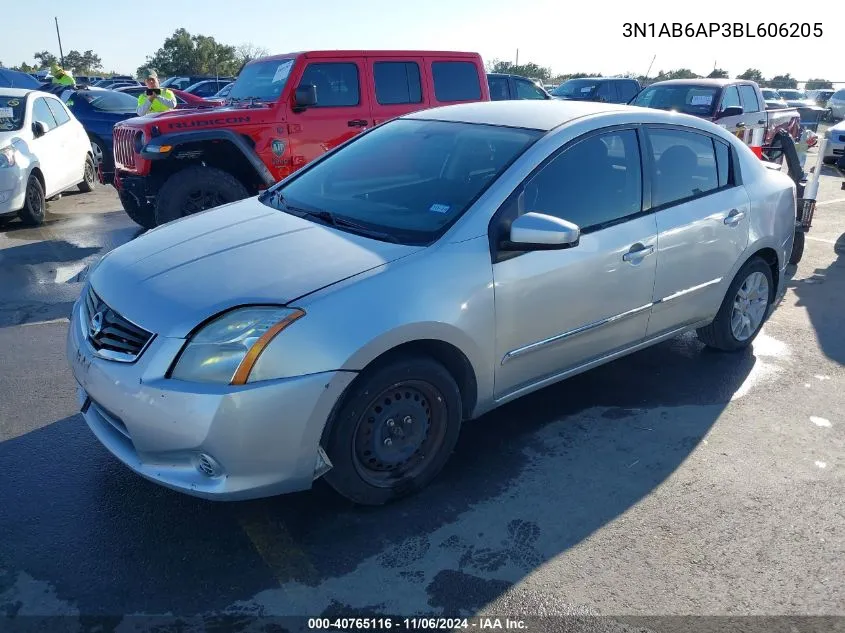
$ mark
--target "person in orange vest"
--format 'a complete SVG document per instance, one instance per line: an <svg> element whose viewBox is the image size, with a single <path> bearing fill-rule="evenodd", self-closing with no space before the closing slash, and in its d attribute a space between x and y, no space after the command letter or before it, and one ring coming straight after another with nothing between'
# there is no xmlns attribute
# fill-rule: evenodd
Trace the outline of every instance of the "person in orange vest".
<svg viewBox="0 0 845 633"><path fill-rule="evenodd" d="M143 116L152 113L164 112L175 108L177 104L175 94L169 89L160 87L156 71L149 71L145 82L147 87L146 92L139 95L137 107L136 111L139 116Z"/></svg>

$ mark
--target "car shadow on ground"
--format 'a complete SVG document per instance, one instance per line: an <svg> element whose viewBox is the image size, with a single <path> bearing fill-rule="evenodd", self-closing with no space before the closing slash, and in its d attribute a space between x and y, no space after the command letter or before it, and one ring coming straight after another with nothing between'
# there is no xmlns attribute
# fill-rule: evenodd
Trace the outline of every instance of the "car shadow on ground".
<svg viewBox="0 0 845 633"><path fill-rule="evenodd" d="M283 591L275 612L314 615L347 608L395 611L385 598L385 581L396 589L406 613L421 609L452 614L474 611L502 594L509 586L617 518L657 488L690 456L752 371L756 361L754 353L724 354L708 351L690 334L664 343L523 398L466 425L448 466L431 486L412 498L381 508L358 508L337 497L320 481L312 491L270 499L237 503L212 503L177 494L140 479L107 454L76 415L0 444L4 484L0 489L0 507L15 509L0 516L0 596L21 570L54 586L57 595L85 614L159 613L190 614L215 612L274 588L299 586L296 601Z"/></svg>
<svg viewBox="0 0 845 633"><path fill-rule="evenodd" d="M845 317L838 308L837 304L845 292L845 232L834 243L835 260L826 268L816 269L812 275L804 279L794 280L789 283L798 298L797 306L805 308L815 331L820 348L827 357L841 364L845 364L845 337L842 333L842 324Z"/></svg>

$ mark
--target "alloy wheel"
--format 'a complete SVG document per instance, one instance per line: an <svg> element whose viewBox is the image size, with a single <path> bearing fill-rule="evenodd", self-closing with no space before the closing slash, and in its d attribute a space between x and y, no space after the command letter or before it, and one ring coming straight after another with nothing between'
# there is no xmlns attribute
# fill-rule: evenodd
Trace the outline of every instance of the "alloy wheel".
<svg viewBox="0 0 845 633"><path fill-rule="evenodd" d="M736 294L731 315L731 328L733 336L740 342L745 341L752 337L760 326L765 316L769 302L769 284L765 275L760 272L753 272L743 282Z"/></svg>

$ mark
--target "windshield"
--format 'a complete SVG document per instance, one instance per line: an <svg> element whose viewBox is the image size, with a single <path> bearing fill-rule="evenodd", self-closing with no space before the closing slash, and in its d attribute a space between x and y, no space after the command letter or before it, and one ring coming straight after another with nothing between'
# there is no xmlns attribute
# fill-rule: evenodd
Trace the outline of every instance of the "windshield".
<svg viewBox="0 0 845 633"><path fill-rule="evenodd" d="M13 131L22 129L24 119L26 103L26 97L22 97L4 96L0 95L0 131Z"/></svg>
<svg viewBox="0 0 845 633"><path fill-rule="evenodd" d="M798 90L786 89L782 89L778 91L784 99L797 100L802 100L807 98L806 94Z"/></svg>
<svg viewBox="0 0 845 633"><path fill-rule="evenodd" d="M769 100L782 100L781 96L776 90L766 89L761 89L764 99Z"/></svg>
<svg viewBox="0 0 845 633"><path fill-rule="evenodd" d="M77 91L74 98L86 100L95 110L106 112L123 113L130 112L135 112L137 108L137 98L129 94L110 90L96 91ZM71 100L67 105L73 105Z"/></svg>
<svg viewBox="0 0 845 633"><path fill-rule="evenodd" d="M279 98L284 88L294 63L294 59L277 59L253 62L245 66L234 83L228 97L233 100L254 98L258 100L275 102Z"/></svg>
<svg viewBox="0 0 845 633"><path fill-rule="evenodd" d="M291 212L329 212L337 222L338 228L345 229L344 222L351 222L360 229L380 232L390 240L410 244L426 244L435 240L451 226L499 175L541 135L541 131L462 123L400 119L377 128L310 168L286 185L264 198L266 204Z"/></svg>
<svg viewBox="0 0 845 633"><path fill-rule="evenodd" d="M576 99L588 99L594 94L600 82L599 80L579 79L573 79L567 81L560 85L551 92L553 96L573 98Z"/></svg>
<svg viewBox="0 0 845 633"><path fill-rule="evenodd" d="M667 110L676 111L697 116L710 116L715 108L718 98L720 89L715 87L688 85L683 84L679 85L654 85L643 90L631 101L631 105Z"/></svg>

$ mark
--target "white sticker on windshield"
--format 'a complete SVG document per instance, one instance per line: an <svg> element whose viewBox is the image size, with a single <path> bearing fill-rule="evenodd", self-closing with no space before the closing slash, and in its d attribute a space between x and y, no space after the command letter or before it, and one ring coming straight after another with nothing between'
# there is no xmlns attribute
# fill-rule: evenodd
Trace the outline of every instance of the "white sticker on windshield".
<svg viewBox="0 0 845 633"><path fill-rule="evenodd" d="M580 91L582 93L586 93L591 91L592 90L592 86L588 86L588 87L581 88Z"/></svg>
<svg viewBox="0 0 845 633"><path fill-rule="evenodd" d="M9 107L2 107L0 110L0 118L10 118L8 119L14 118L14 112L13 108Z"/></svg>
<svg viewBox="0 0 845 633"><path fill-rule="evenodd" d="M443 214L448 212L450 208L450 205L442 204L437 204L437 203L430 206L430 211Z"/></svg>
<svg viewBox="0 0 845 633"><path fill-rule="evenodd" d="M692 95L690 105L710 105L713 99L712 95Z"/></svg>
<svg viewBox="0 0 845 633"><path fill-rule="evenodd" d="M275 83L286 80L289 74L293 64L293 60L287 60L279 65L274 75L271 83Z"/></svg>

